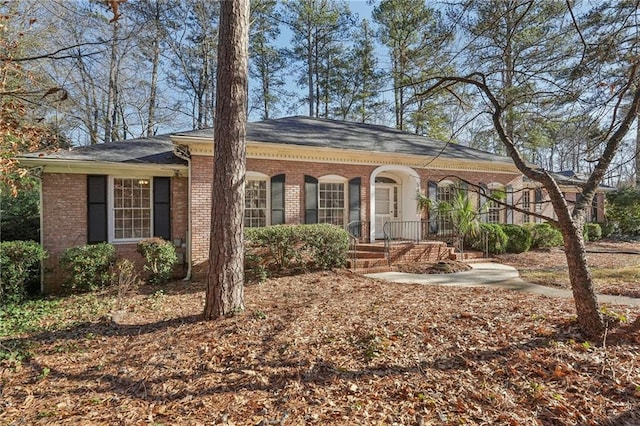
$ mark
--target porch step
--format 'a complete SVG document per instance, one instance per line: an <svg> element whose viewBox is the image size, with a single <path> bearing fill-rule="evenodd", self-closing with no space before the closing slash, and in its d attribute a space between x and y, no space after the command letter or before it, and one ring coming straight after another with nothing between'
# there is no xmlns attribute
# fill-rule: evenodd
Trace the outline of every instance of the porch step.
<svg viewBox="0 0 640 426"><path fill-rule="evenodd" d="M469 262L470 261L485 261L488 260L482 256L484 256L483 252L479 251L469 251L465 250L463 254L454 250L451 254L449 258L450 260L465 261Z"/></svg>
<svg viewBox="0 0 640 426"><path fill-rule="evenodd" d="M354 270L361 269L367 269L376 268L387 267L389 266L386 258L382 257L382 258L367 259L357 258L354 263L352 259L348 260L347 265L350 269Z"/></svg>
<svg viewBox="0 0 640 426"><path fill-rule="evenodd" d="M384 255L385 249L384 243L379 242L381 243L358 243L357 245L357 249L358 251L367 252L372 252L383 253Z"/></svg>

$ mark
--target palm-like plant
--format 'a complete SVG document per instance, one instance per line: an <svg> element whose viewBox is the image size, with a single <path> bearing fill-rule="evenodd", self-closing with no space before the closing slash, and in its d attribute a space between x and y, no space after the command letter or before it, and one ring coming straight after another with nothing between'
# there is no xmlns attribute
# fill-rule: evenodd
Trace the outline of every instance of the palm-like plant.
<svg viewBox="0 0 640 426"><path fill-rule="evenodd" d="M453 191L453 196L450 202L440 202L437 206L438 215L449 220L459 236L459 250L464 254L464 238L468 236L476 237L480 231L480 222L478 212L468 197L466 192L459 188Z"/></svg>

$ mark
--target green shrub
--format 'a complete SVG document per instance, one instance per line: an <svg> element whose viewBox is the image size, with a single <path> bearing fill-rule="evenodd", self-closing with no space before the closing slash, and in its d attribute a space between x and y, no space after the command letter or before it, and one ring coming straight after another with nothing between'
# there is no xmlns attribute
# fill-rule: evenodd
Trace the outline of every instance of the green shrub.
<svg viewBox="0 0 640 426"><path fill-rule="evenodd" d="M10 189L0 183L0 227L2 235L2 241L13 241L17 240L26 241L40 241L40 235L39 191L34 181L30 178L23 178L20 183L20 188L18 192L15 196L11 193Z"/></svg>
<svg viewBox="0 0 640 426"><path fill-rule="evenodd" d="M606 193L606 199L607 205L606 209L607 221L615 224L619 233L623 235L636 235L640 234L640 189L631 187L621 188L615 191Z"/></svg>
<svg viewBox="0 0 640 426"><path fill-rule="evenodd" d="M22 302L26 296L26 286L31 282L38 280L40 273L40 262L46 258L46 253L40 244L32 241L5 241L0 244L0 306Z"/></svg>
<svg viewBox="0 0 640 426"><path fill-rule="evenodd" d="M546 223L539 223L530 225L532 234L532 241L531 248L537 249L540 248L547 248L558 247L563 244L563 238L561 232L550 224L545 222Z"/></svg>
<svg viewBox="0 0 640 426"><path fill-rule="evenodd" d="M349 244L347 232L340 227L328 224L319 224L315 225L309 225L302 227L301 236L304 244L303 249L308 251L311 258L313 268L326 269L338 268L343 267L346 263L347 255Z"/></svg>
<svg viewBox="0 0 640 426"><path fill-rule="evenodd" d="M506 252L511 253L522 253L527 251L530 249L532 241L531 229L516 225L509 224L501 226L508 238L506 249Z"/></svg>
<svg viewBox="0 0 640 426"><path fill-rule="evenodd" d="M299 233L299 226L283 225L274 225L274 226L247 228L245 230L245 238L248 250L255 249L260 252L253 253L267 261L268 265L277 270L282 270L288 268L292 261L302 262L301 254L299 248L301 241Z"/></svg>
<svg viewBox="0 0 640 426"><path fill-rule="evenodd" d="M73 289L86 291L90 291L110 285L112 280L111 268L115 262L116 258L116 251L114 245L107 243L87 245L67 248L62 254L60 258L60 264L69 276L66 285Z"/></svg>
<svg viewBox="0 0 640 426"><path fill-rule="evenodd" d="M245 251L244 264L245 282L254 282L261 283L265 281L268 277L268 272L266 267L262 263L262 259L259 255Z"/></svg>
<svg viewBox="0 0 640 426"><path fill-rule="evenodd" d="M508 238L500 225L496 224L480 223L480 231L474 236L467 235L464 242L465 246L475 250L486 252L489 255L504 253L507 246Z"/></svg>
<svg viewBox="0 0 640 426"><path fill-rule="evenodd" d="M343 229L334 225L324 224L315 225L279 225L256 228L246 228L245 237L247 252L245 259L245 265L251 273L256 272L261 275L267 273L261 267L275 271L281 272L295 266L313 269L329 269L343 266L346 262L348 247L348 233Z"/></svg>
<svg viewBox="0 0 640 426"><path fill-rule="evenodd" d="M177 256L175 248L172 243L161 238L152 238L138 242L137 247L137 252L142 255L146 262L144 266L145 270L150 272L149 282L156 284L166 283L171 278L174 266L177 262Z"/></svg>
<svg viewBox="0 0 640 426"><path fill-rule="evenodd" d="M507 235L503 230L501 226L497 224L492 224L484 223L480 225L481 233L486 235L488 247L488 254L491 255L504 253L506 250L508 239Z"/></svg>
<svg viewBox="0 0 640 426"><path fill-rule="evenodd" d="M602 238L607 238L616 233L617 231L617 224L614 222L606 221L608 222L600 222L599 224L601 228Z"/></svg>
<svg viewBox="0 0 640 426"><path fill-rule="evenodd" d="M585 223L583 232L585 241L596 241L602 239L602 231L601 226L597 223L589 222L591 223Z"/></svg>

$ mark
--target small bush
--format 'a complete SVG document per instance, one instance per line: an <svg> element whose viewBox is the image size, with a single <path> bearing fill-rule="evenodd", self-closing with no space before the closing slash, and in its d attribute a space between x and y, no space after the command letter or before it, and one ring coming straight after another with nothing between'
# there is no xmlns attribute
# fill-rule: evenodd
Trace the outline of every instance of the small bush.
<svg viewBox="0 0 640 426"><path fill-rule="evenodd" d="M602 239L602 231L601 227L598 223L594 223L585 223L583 232L585 241L596 241Z"/></svg>
<svg viewBox="0 0 640 426"><path fill-rule="evenodd" d="M245 280L247 282L254 282L261 283L265 281L268 277L268 272L266 267L262 264L262 260L260 256L254 253L249 253L245 252L244 264Z"/></svg>
<svg viewBox="0 0 640 426"><path fill-rule="evenodd" d="M172 275L174 265L177 263L177 256L175 248L172 243L160 238L152 238L138 242L136 251L142 255L146 262L144 266L145 270L151 273L149 280L152 284L159 284L168 282Z"/></svg>
<svg viewBox="0 0 640 426"><path fill-rule="evenodd" d="M136 290L140 284L140 279L134 263L132 260L124 258L117 261L114 267L114 272L112 276L113 281L113 285L117 291L115 307L118 310L123 310L126 304L126 300L130 293Z"/></svg>
<svg viewBox="0 0 640 426"><path fill-rule="evenodd" d="M615 222L612 222L609 221L605 222L600 222L599 224L601 228L602 239L603 238L607 238L616 233L617 231L617 226Z"/></svg>
<svg viewBox="0 0 640 426"><path fill-rule="evenodd" d="M0 306L19 303L23 301L26 297L26 287L29 283L37 280L40 275L40 262L46 258L46 253L40 244L32 241L5 241L0 244Z"/></svg>
<svg viewBox="0 0 640 426"><path fill-rule="evenodd" d="M504 253L507 246L508 238L500 225L496 224L480 223L480 231L474 236L467 235L464 242L465 246L477 251L487 251L489 255ZM485 240L487 245L485 248Z"/></svg>
<svg viewBox="0 0 640 426"><path fill-rule="evenodd" d="M69 277L66 284L73 289L87 291L91 291L108 286L112 281L112 277L111 268L115 262L116 258L116 251L114 245L107 243L87 245L67 248L62 254L60 258L60 265L65 270Z"/></svg>
<svg viewBox="0 0 640 426"><path fill-rule="evenodd" d="M484 223L480 225L481 230L481 234L485 232L488 243L488 254L491 255L504 253L506 250L508 239L507 235L503 230L501 226L497 224L490 224Z"/></svg>
<svg viewBox="0 0 640 426"><path fill-rule="evenodd" d="M304 243L303 249L308 250L312 260L312 268L329 269L343 267L346 263L347 254L349 242L347 232L343 229L337 226L328 224L306 225L302 229L301 237Z"/></svg>
<svg viewBox="0 0 640 426"><path fill-rule="evenodd" d="M266 275L266 270L261 270L260 266L278 272L282 272L294 266L315 269L329 269L343 266L346 262L348 247L348 235L344 229L333 225L325 224L315 225L279 225L257 228L246 228L245 233L245 240L247 244L247 254L245 260L246 269L251 273L258 273L260 277Z"/></svg>
<svg viewBox="0 0 640 426"><path fill-rule="evenodd" d="M563 238L561 232L550 224L545 222L546 223L539 223L531 225L532 239L531 248L537 249L540 248L547 248L558 247L563 244Z"/></svg>
<svg viewBox="0 0 640 426"><path fill-rule="evenodd" d="M606 194L606 210L607 220L615 224L619 233L623 235L640 235L640 188L630 187L624 187Z"/></svg>
<svg viewBox="0 0 640 426"><path fill-rule="evenodd" d="M522 253L527 251L530 249L532 241L532 234L530 229L521 226L508 224L509 225L502 225L502 228L508 238L506 249L506 252L511 253Z"/></svg>
<svg viewBox="0 0 640 426"><path fill-rule="evenodd" d="M265 259L268 259L271 266L278 270L287 269L292 261L301 261L300 251L298 250L301 243L298 226L284 225L274 225L265 227L245 228L245 238L249 250L253 248L266 250L269 254L263 253L253 253Z"/></svg>

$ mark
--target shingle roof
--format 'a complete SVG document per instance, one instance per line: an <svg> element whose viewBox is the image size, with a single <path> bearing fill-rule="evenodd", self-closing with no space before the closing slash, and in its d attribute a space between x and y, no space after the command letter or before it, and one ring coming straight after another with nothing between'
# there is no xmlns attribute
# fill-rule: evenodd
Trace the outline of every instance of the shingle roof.
<svg viewBox="0 0 640 426"><path fill-rule="evenodd" d="M329 148L339 148L372 152L411 154L432 157L441 156L445 158L513 163L510 158L452 143L447 144L441 141L379 125L340 121L298 116L247 123L247 141ZM210 128L196 131L176 133L180 135L192 137L213 138L213 132Z"/></svg>
<svg viewBox="0 0 640 426"><path fill-rule="evenodd" d="M186 164L186 162L173 154L174 146L168 134L146 138L141 138L109 143L98 144L80 147L69 150L61 150L56 152L44 154L44 158L49 159L80 161L111 162L133 164ZM40 158L43 156L39 153L30 153L22 156L29 158Z"/></svg>
<svg viewBox="0 0 640 426"><path fill-rule="evenodd" d="M508 163L512 163L511 158L451 143L446 143L422 136L379 125L376 125L297 116L249 123L247 127L247 142L274 143L312 147L356 150L369 152L394 153L465 160L475 160ZM37 153L25 154L23 157L68 160L77 160L103 162L115 162L135 164L185 164L183 160L174 155L171 139L172 135L210 139L213 143L213 128L191 131L103 144L98 144L42 155Z"/></svg>

